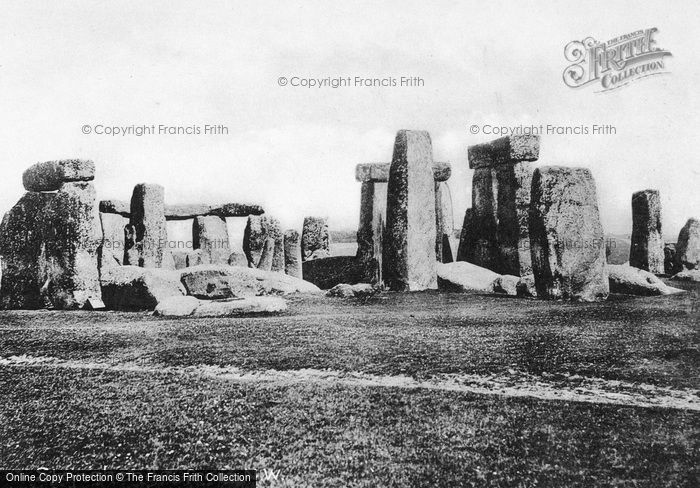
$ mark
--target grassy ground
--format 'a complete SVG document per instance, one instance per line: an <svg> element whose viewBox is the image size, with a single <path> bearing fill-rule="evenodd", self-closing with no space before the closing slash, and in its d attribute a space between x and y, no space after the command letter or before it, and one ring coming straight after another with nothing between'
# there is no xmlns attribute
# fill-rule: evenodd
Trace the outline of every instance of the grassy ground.
<svg viewBox="0 0 700 488"><path fill-rule="evenodd" d="M150 373L0 366L0 466L6 468L35 467L246 467L282 470L281 484L299 486L697 486L699 478L700 414L694 412L507 398L446 391L320 384L275 385L233 382L175 372ZM232 365L246 370L315 368L428 378L439 373L497 373L512 369L539 375L566 373L675 387L700 388L700 331L694 294L642 299L618 297L600 304L553 303L475 295L422 293L381 295L365 301L303 297L291 299L290 312L280 317L170 320L142 314L37 311L0 313L0 357L24 354L82 361L133 362L157 366Z"/></svg>

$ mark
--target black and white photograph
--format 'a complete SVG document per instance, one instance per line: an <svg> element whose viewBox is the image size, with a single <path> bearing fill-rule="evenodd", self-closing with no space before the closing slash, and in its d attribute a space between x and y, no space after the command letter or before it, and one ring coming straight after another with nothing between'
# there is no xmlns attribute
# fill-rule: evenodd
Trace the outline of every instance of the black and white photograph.
<svg viewBox="0 0 700 488"><path fill-rule="evenodd" d="M700 485L700 3L694 2L496 0L490 1L184 0L0 0L0 485L10 487L537 487L694 488Z"/></svg>

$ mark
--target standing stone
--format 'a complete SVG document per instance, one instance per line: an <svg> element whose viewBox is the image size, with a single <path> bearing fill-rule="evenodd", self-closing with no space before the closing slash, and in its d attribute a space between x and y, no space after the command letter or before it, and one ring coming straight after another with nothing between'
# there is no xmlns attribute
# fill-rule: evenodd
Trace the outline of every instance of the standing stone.
<svg viewBox="0 0 700 488"><path fill-rule="evenodd" d="M265 241L265 245L261 254L260 260L258 264L257 268L264 271L271 271L272 267L275 249L275 239L268 237Z"/></svg>
<svg viewBox="0 0 700 488"><path fill-rule="evenodd" d="M535 169L532 184L532 197L529 226L531 243L532 263L538 297L542 298L592 301L606 298L609 292L605 253L605 243L598 208L595 182L588 169L553 166Z"/></svg>
<svg viewBox="0 0 700 488"><path fill-rule="evenodd" d="M216 216L196 216L193 222L193 248L202 250L205 264L227 264L231 252L229 242L228 230L225 218Z"/></svg>
<svg viewBox="0 0 700 488"><path fill-rule="evenodd" d="M474 213L472 208L467 208L465 214L461 231L456 261L462 261L473 262L473 253L476 248L475 237L477 234L474 228L475 223L474 220Z"/></svg>
<svg viewBox="0 0 700 488"><path fill-rule="evenodd" d="M98 249L102 240L95 189L92 182L65 182L41 215L44 252L40 260L40 267L44 281L43 292L46 299L53 307L61 309L70 309L83 307L90 298L101 299L101 294L98 269Z"/></svg>
<svg viewBox="0 0 700 488"><path fill-rule="evenodd" d="M673 275L681 271L681 269L678 269L675 257L676 255L676 243L665 243L664 248L664 273L667 275Z"/></svg>
<svg viewBox="0 0 700 488"><path fill-rule="evenodd" d="M229 256L228 261L228 266L248 267L248 261L245 255L240 253L234 252Z"/></svg>
<svg viewBox="0 0 700 488"><path fill-rule="evenodd" d="M436 239L435 244L436 258L438 262L448 263L453 261L453 255L451 247L450 239L453 228L453 216L450 192L446 182L441 182L435 181L435 201L436 223Z"/></svg>
<svg viewBox="0 0 700 488"><path fill-rule="evenodd" d="M385 281L389 289L397 291L412 291L437 288L437 269L435 255L435 189L432 167L432 146L429 134L424 131L400 130L396 137L388 184L387 207L387 223L384 243Z"/></svg>
<svg viewBox="0 0 700 488"><path fill-rule="evenodd" d="M472 248L467 251L467 261L476 265L496 272L500 269L497 236L497 203L493 195L497 195L497 179L490 168L477 168L473 176L472 183L472 225L470 229Z"/></svg>
<svg viewBox="0 0 700 488"><path fill-rule="evenodd" d="M330 257L330 237L328 225L328 219L325 217L312 217L304 217L301 241L302 259L305 261L314 258Z"/></svg>
<svg viewBox="0 0 700 488"><path fill-rule="evenodd" d="M676 253L675 257L676 267L679 271L687 270L700 269L700 219L696 218L690 218L680 232L678 238L676 245Z"/></svg>
<svg viewBox="0 0 700 488"><path fill-rule="evenodd" d="M634 193L632 197L632 219L633 223L629 261L630 266L657 274L664 274L664 244L662 234L660 197L658 190L642 190Z"/></svg>
<svg viewBox="0 0 700 488"><path fill-rule="evenodd" d="M496 239L498 247L498 273L526 276L532 272L529 242L529 230L528 219L530 204L530 197L533 168L531 162L520 162L516 164L506 164L496 167L496 179L498 187L496 191L497 208L496 212L497 222Z"/></svg>
<svg viewBox="0 0 700 488"><path fill-rule="evenodd" d="M43 214L43 210L56 197L55 193L30 193L23 195L15 205L5 214L0 227L0 254L2 258L2 275L0 287L0 306L4 309L37 309L45 306L40 291L44 283L40 271L40 262L43 251L42 220L37 217Z"/></svg>
<svg viewBox="0 0 700 488"><path fill-rule="evenodd" d="M114 266L121 266L123 263L125 248L125 235L124 231L125 227L128 223L128 219L118 214L106 213L100 212L100 221L102 232L102 243L100 251L99 269Z"/></svg>
<svg viewBox="0 0 700 488"><path fill-rule="evenodd" d="M285 273L296 278L302 278L302 265L301 250L300 235L298 231L290 229L285 232L283 237L284 247L284 255Z"/></svg>
<svg viewBox="0 0 700 488"><path fill-rule="evenodd" d="M375 284L382 282L382 256L383 238L385 231L387 195L387 183L367 181L362 183L361 190L360 220L357 235L358 248L356 256L365 270L365 277L363 281Z"/></svg>
<svg viewBox="0 0 700 488"><path fill-rule="evenodd" d="M284 238L284 236L281 230L279 220L275 218L269 218L267 222L267 230L268 238L273 240L274 244L273 256L271 266L271 271L284 273L285 269Z"/></svg>
<svg viewBox="0 0 700 488"><path fill-rule="evenodd" d="M248 260L249 267L257 268L260 261L262 252L265 246L266 236L265 219L261 216L252 215L248 217L246 226L244 231L243 244L243 250Z"/></svg>
<svg viewBox="0 0 700 488"><path fill-rule="evenodd" d="M125 252L125 264L145 267L160 268L162 263L164 249L167 243L167 230L164 209L164 189L161 185L141 183L135 186L132 196L130 210L130 228L126 234L133 234L133 247Z"/></svg>

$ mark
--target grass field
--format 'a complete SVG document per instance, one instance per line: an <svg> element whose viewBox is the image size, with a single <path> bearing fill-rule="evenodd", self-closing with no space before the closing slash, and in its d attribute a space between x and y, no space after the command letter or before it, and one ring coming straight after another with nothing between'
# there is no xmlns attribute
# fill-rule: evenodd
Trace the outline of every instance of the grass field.
<svg viewBox="0 0 700 488"><path fill-rule="evenodd" d="M1 467L152 468L201 467L275 469L280 479L264 486L695 486L699 481L700 409L693 407L700 386L700 333L696 285L685 285L693 293L647 299L616 297L602 304L575 304L449 293L382 294L365 300L294 297L285 316L172 320L145 314L35 311L0 312L0 358L15 358L0 364L0 463ZM497 389L488 394L429 387L451 377L506 378L505 386L536 382L594 397L589 401L552 401L545 397L513 396ZM646 391L684 392L692 407L649 408L614 400L620 384ZM591 378L605 386L613 403L600 403L586 386ZM235 371L238 376L210 374L214 371ZM315 380L320 373L331 375L334 380ZM363 374L358 382L341 379Z"/></svg>

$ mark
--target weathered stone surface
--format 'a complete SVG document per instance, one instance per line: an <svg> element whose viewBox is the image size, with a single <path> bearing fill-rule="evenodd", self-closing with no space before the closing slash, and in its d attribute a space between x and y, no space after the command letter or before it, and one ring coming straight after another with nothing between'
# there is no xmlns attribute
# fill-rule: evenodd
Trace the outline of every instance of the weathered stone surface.
<svg viewBox="0 0 700 488"><path fill-rule="evenodd" d="M366 164L358 164L356 167L356 180L360 182L366 182L385 183L389 181L390 167L391 163L370 163ZM443 182L448 180L451 175L451 164L447 162L435 162L432 167L433 173L433 177L436 182Z"/></svg>
<svg viewBox="0 0 700 488"><path fill-rule="evenodd" d="M471 245L465 251L466 261L493 270L499 269L499 253L497 240L498 216L497 202L493 188L497 188L497 178L494 171L490 168L477 168L474 173L472 181L472 204L469 227L466 231Z"/></svg>
<svg viewBox="0 0 700 488"><path fill-rule="evenodd" d="M537 294L534 275L528 275L520 278L520 279L516 285L516 295L519 297L532 298L536 298Z"/></svg>
<svg viewBox="0 0 700 488"><path fill-rule="evenodd" d="M365 281L372 283L381 283L383 260L382 256L383 246L383 238L385 231L386 219L387 183L377 182L362 182L361 192L360 219L357 235L358 248L356 256L364 268Z"/></svg>
<svg viewBox="0 0 700 488"><path fill-rule="evenodd" d="M435 250L435 193L432 166L432 146L429 134L424 131L400 130L396 137L388 184L386 233L384 239L385 282L390 289L396 291L412 291L437 288L437 280Z"/></svg>
<svg viewBox="0 0 700 488"><path fill-rule="evenodd" d="M158 303L154 311L154 315L167 317L190 316L197 309L200 304L200 300L192 296L171 296L173 297L168 297Z"/></svg>
<svg viewBox="0 0 700 488"><path fill-rule="evenodd" d="M185 267L193 267L202 265L207 264L211 264L207 262L207 256L202 249L198 249L187 252L185 258Z"/></svg>
<svg viewBox="0 0 700 488"><path fill-rule="evenodd" d="M504 294L513 296L517 296L517 286L520 281L520 277L512 275L502 275L495 279L491 285L493 289L494 293Z"/></svg>
<svg viewBox="0 0 700 488"><path fill-rule="evenodd" d="M270 228L270 217L264 216L249 216L247 222L244 232L243 243L243 250L248 260L249 266L255 268L259 267L261 258L266 245ZM268 253L270 258L269 260L269 270L272 266L272 259L274 256L274 242L272 253Z"/></svg>
<svg viewBox="0 0 700 488"><path fill-rule="evenodd" d="M173 260L174 264L174 268L177 270L183 269L187 267L187 259L188 251L174 251L171 253Z"/></svg>
<svg viewBox="0 0 700 488"><path fill-rule="evenodd" d="M246 256L243 254L234 252L229 256L228 261L228 266L233 266L248 267L248 262Z"/></svg>
<svg viewBox="0 0 700 488"><path fill-rule="evenodd" d="M377 292L378 288L368 283L359 283L354 285L346 284L339 284L330 289L326 294L326 296L343 298L362 297L370 296Z"/></svg>
<svg viewBox="0 0 700 488"><path fill-rule="evenodd" d="M469 146L468 151L469 167L472 169L482 168L522 161L536 161L539 157L539 152L540 140L539 136L533 135L516 135L503 137L487 143L480 144Z"/></svg>
<svg viewBox="0 0 700 488"><path fill-rule="evenodd" d="M634 193L632 197L632 221L633 221L629 262L630 266L658 274L664 273L664 244L662 234L661 209L659 190L642 190Z"/></svg>
<svg viewBox="0 0 700 488"><path fill-rule="evenodd" d="M660 295L667 295L675 293L683 292L683 290L667 286L663 281L650 272L626 265L607 265L608 272L610 292L614 293L623 294L647 296Z"/></svg>
<svg viewBox="0 0 700 488"><path fill-rule="evenodd" d="M267 236L265 243L257 268L263 271L272 271L272 267L273 263L275 248L275 241L274 237Z"/></svg>
<svg viewBox="0 0 700 488"><path fill-rule="evenodd" d="M55 308L68 309L83 307L89 298L101 298L98 268L98 250L102 239L94 185L90 182L65 182L56 195L44 209L39 218L42 222L43 250L39 265L43 268L44 292L49 303Z"/></svg>
<svg viewBox="0 0 700 488"><path fill-rule="evenodd" d="M196 216L193 222L193 245L194 249L201 249L204 256L202 260L206 263L217 264L228 264L228 259L231 254L227 224L224 218L216 216Z"/></svg>
<svg viewBox="0 0 700 488"><path fill-rule="evenodd" d="M335 256L332 257L309 260L302 263L303 272L303 276L305 280L314 284L321 289L327 290L338 284L344 283L351 284L362 283L365 276L365 269L362 262L354 256Z"/></svg>
<svg viewBox="0 0 700 488"><path fill-rule="evenodd" d="M680 232L678 238L676 245L676 251L675 260L676 266L679 271L686 269L700 269L700 219L694 218L690 218Z"/></svg>
<svg viewBox="0 0 700 488"><path fill-rule="evenodd" d="M0 256L2 256L2 275L0 289L0 305L4 309L37 309L46 306L41 295L40 291L45 282L40 267L40 262L43 250L42 221L36 217L43 213L44 208L50 204L57 194L49 193L27 193L5 214L0 227Z"/></svg>
<svg viewBox="0 0 700 488"><path fill-rule="evenodd" d="M270 218L268 221L268 239L273 240L273 255L271 265L271 271L285 273L285 267L284 237L280 225L279 220L275 218Z"/></svg>
<svg viewBox="0 0 700 488"><path fill-rule="evenodd" d="M435 182L435 202L436 224L436 234L435 249L437 262L451 262L454 260L450 241L450 237L453 231L453 214L451 196L447 183L441 182Z"/></svg>
<svg viewBox="0 0 700 488"><path fill-rule="evenodd" d="M298 231L291 229L285 231L283 238L284 248L284 260L285 272L286 274L300 279L303 277L302 270L301 245L301 237Z"/></svg>
<svg viewBox="0 0 700 488"><path fill-rule="evenodd" d="M187 290L188 294L201 297L213 298L218 296L243 297L266 295L284 295L294 293L320 293L319 288L311 283L280 273L251 268L214 265L205 265L186 269L182 274L182 281Z"/></svg>
<svg viewBox="0 0 700 488"><path fill-rule="evenodd" d="M492 271L467 262L459 261L450 263L437 263L437 275L439 288L444 291L463 292L469 292L474 291L491 293L493 290L493 283L500 275Z"/></svg>
<svg viewBox="0 0 700 488"><path fill-rule="evenodd" d="M310 259L313 254L317 258L322 257L330 257L330 236L327 217L315 217L312 216L304 218L301 242L302 259L305 261Z"/></svg>
<svg viewBox="0 0 700 488"><path fill-rule="evenodd" d="M605 260L605 243L598 208L595 182L589 169L552 166L535 169L532 184L532 201L530 211L530 228L532 263L538 297L554 299L564 298L585 301L592 301L606 298L609 292L608 279Z"/></svg>
<svg viewBox="0 0 700 488"><path fill-rule="evenodd" d="M284 312L287 308L287 303L282 297L262 297L258 296L241 299L220 300L212 301L200 301L200 305L193 311L193 316L208 317L236 316L240 315L257 314L271 314Z"/></svg>
<svg viewBox="0 0 700 488"><path fill-rule="evenodd" d="M173 255L173 251L166 249L163 253L161 268L167 270L176 270L175 258Z"/></svg>
<svg viewBox="0 0 700 488"><path fill-rule="evenodd" d="M689 281L700 282L700 269L695 269L691 270L686 270L676 273L671 279L679 281Z"/></svg>
<svg viewBox="0 0 700 488"><path fill-rule="evenodd" d="M126 311L153 310L158 303L169 297L185 295L185 290L180 281L180 272L153 268L145 268L128 265L104 269L101 277L102 293L103 300L108 309Z"/></svg>
<svg viewBox="0 0 700 488"><path fill-rule="evenodd" d="M125 247L125 227L128 223L128 219L118 214L100 212L100 220L102 232L102 242L100 252L100 260L99 265L100 269L105 267L114 266L120 266L123 264Z"/></svg>
<svg viewBox="0 0 700 488"><path fill-rule="evenodd" d="M630 255L631 241L623 237L615 236L606 236L606 261L610 264L628 264Z"/></svg>
<svg viewBox="0 0 700 488"><path fill-rule="evenodd" d="M164 212L166 220L186 220L193 219L199 216L238 217L253 215L260 215L264 213L263 209L260 205L233 203L229 203L219 205L197 204L169 205L164 205ZM130 206L129 202L117 200L102 200L100 203L100 212L107 213L116 213L128 218L130 217Z"/></svg>
<svg viewBox="0 0 700 488"><path fill-rule="evenodd" d="M460 238L456 261L464 261L473 262L473 253L476 248L476 241L477 231L474 227L475 223L474 218L474 212L472 208L467 208L464 216L462 228L460 234Z"/></svg>
<svg viewBox="0 0 700 488"><path fill-rule="evenodd" d="M26 170L23 174L23 184L26 190L38 192L45 191L55 191L60 189L64 182L87 181L93 180L95 175L95 166L94 162L87 160L74 159L70 160L52 161L37 163Z"/></svg>
<svg viewBox="0 0 700 488"><path fill-rule="evenodd" d="M134 187L131 202L130 224L133 228L133 247L128 247L132 244L126 239L125 264L143 267L157 268L161 267L165 246L167 242L167 230L164 212L164 189L161 185L141 183Z"/></svg>
<svg viewBox="0 0 700 488"><path fill-rule="evenodd" d="M664 248L664 273L668 275L674 275L682 270L678 269L675 257L676 253L676 243L665 243ZM617 264L623 264L621 263L614 263Z"/></svg>
<svg viewBox="0 0 700 488"><path fill-rule="evenodd" d="M496 168L497 190L497 224L496 235L498 250L498 265L496 271L505 274L524 276L532 273L528 218L529 216L531 186L533 173L533 168L530 162L519 162L515 164L501 165Z"/></svg>

